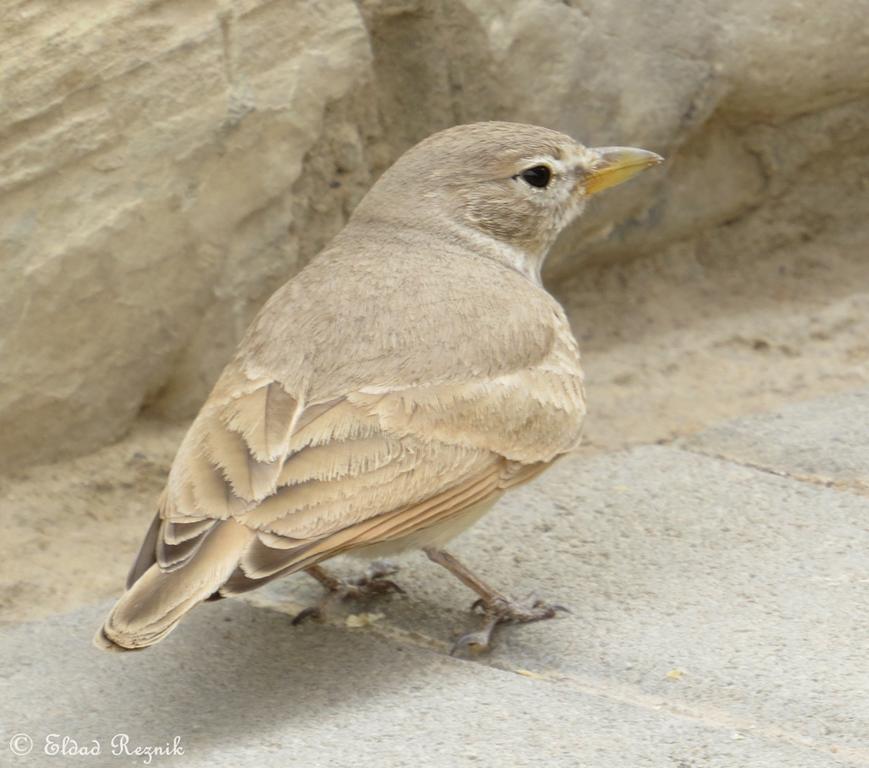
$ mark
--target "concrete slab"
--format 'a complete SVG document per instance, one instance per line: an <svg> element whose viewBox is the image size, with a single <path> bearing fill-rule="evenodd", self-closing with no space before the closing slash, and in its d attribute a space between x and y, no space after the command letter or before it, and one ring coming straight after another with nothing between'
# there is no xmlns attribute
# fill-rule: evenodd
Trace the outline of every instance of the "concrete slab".
<svg viewBox="0 0 869 768"><path fill-rule="evenodd" d="M681 441L681 445L690 450L717 456L815 482L847 488L869 495L869 390L863 390L792 404L770 413L734 420Z"/></svg>
<svg viewBox="0 0 869 768"><path fill-rule="evenodd" d="M869 498L670 447L650 447L562 464L516 493L454 545L453 551L503 591L522 597L531 591L571 606L573 613L545 623L501 629L493 655L470 662L447 657L450 640L478 624L467 608L473 596L449 574L417 555L408 558L398 579L409 593L364 606L383 617L357 630L346 625L347 606L335 606L326 623L292 627L288 616L320 595L318 586L301 574L250 595L252 604L231 600L199 607L163 644L140 654L110 655L91 649L90 638L106 606L0 630L0 765L49 766L67 762L43 751L47 735L100 743L102 754L67 759L81 765L147 765L147 756L112 756L111 736L128 733L131 747L167 746L178 735L185 753L151 761L183 766L434 766L527 765L608 768L869 765ZM7 746L18 732L35 739L32 753L17 758ZM340 573L359 568L359 562L332 563Z"/></svg>
<svg viewBox="0 0 869 768"><path fill-rule="evenodd" d="M561 464L531 486L520 491L454 544L453 551L501 589L520 597L531 591L571 606L573 614L552 621L500 630L496 651L484 662L506 670L525 670L587 690L617 691L628 699L650 701L688 717L750 736L803 744L869 765L869 503L868 499L664 446ZM399 579L410 595L379 602L373 610L386 614L373 630L446 651L446 641L478 625L467 609L471 594L448 574L420 557L409 563ZM317 595L306 581L293 577L257 599L289 600L286 610Z"/></svg>
<svg viewBox="0 0 869 768"><path fill-rule="evenodd" d="M676 712L654 702L584 689L568 680L544 679L456 660L361 631L324 626L292 627L286 615L235 600L201 607L165 644L138 654L108 655L91 648L88 640L105 607L5 629L0 635L3 671L0 683L2 766L108 766L153 764L187 766L336 766L563 766L571 768L783 766L829 766L832 756L814 748L737 730ZM112 737L128 734L127 749L171 745L176 736L184 753L155 757L112 754ZM45 743L61 745L64 735L91 750L98 743L102 753L77 757L46 754ZM13 755L8 746L15 733L33 738L33 750L27 755ZM28 740L20 735L12 743L21 752Z"/></svg>

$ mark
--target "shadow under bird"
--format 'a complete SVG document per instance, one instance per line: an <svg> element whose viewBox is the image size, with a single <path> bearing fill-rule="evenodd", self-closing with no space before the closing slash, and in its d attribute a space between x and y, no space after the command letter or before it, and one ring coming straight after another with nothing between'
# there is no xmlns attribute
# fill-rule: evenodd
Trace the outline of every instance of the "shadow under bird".
<svg viewBox="0 0 869 768"><path fill-rule="evenodd" d="M305 268L272 295L254 321L183 440L123 594L94 638L100 648L138 650L161 641L198 602L244 593L278 577L304 570L333 592L353 596L395 588L388 569L373 568L365 578L341 582L318 564L342 552L372 559L417 547L476 592L484 626L458 641L457 648L486 649L497 624L551 618L559 607L540 601L517 602L488 585L442 548L450 539L481 518L506 491L534 477L579 445L586 408L579 352L562 307L542 288L540 273L545 256L561 230L581 213L588 197L662 161L657 154L634 148L587 148L562 133L531 125L491 122L458 126L432 135L404 154L367 193L340 234Z"/></svg>

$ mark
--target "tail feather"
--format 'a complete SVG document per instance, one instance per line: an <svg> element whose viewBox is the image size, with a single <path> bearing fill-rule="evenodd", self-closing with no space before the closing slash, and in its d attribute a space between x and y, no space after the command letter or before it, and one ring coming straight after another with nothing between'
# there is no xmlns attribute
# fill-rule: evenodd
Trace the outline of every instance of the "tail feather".
<svg viewBox="0 0 869 768"><path fill-rule="evenodd" d="M161 524L160 514L156 513L153 519L135 560L127 576L126 584L126 588L130 589L133 585L156 561L156 551Z"/></svg>
<svg viewBox="0 0 869 768"><path fill-rule="evenodd" d="M255 534L245 526L233 520L227 520L218 524L210 531L197 552L182 568L169 572L162 571L157 563L152 564L132 585L119 600L94 638L95 645L101 649L121 651L142 649L163 639L189 610L216 592L236 569L242 554Z"/></svg>

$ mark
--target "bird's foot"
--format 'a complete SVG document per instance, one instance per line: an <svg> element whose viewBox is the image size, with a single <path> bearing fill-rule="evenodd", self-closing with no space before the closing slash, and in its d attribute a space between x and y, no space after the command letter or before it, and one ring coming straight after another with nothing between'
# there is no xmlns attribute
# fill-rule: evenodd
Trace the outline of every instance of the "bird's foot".
<svg viewBox="0 0 869 768"><path fill-rule="evenodd" d="M462 651L477 654L491 651L492 635L498 625L508 623L525 623L554 618L558 612L569 612L567 608L561 605L548 603L544 600L533 598L523 601L512 600L501 595L496 594L488 598L479 598L472 605L472 610L483 613L484 623L480 630L462 636L453 644L450 654L454 655Z"/></svg>
<svg viewBox="0 0 869 768"><path fill-rule="evenodd" d="M327 605L334 600L342 601L355 600L366 601L376 596L392 592L402 594L406 593L396 582L388 578L398 572L398 566L386 561L373 561L362 575L348 579L342 579L329 575L319 566L313 566L304 570L327 588L328 592L318 605L304 609L293 618L292 624L298 624L309 618L322 618Z"/></svg>
<svg viewBox="0 0 869 768"><path fill-rule="evenodd" d="M505 623L524 623L553 618L560 611L568 612L565 607L549 603L533 597L525 601L518 601L509 599L483 581L453 556L444 550L427 546L424 550L429 559L447 569L464 584L481 596L472 604L472 610L481 611L485 617L482 629L459 638L451 649L451 656L463 650L474 653L482 653L491 649L491 639L496 626Z"/></svg>

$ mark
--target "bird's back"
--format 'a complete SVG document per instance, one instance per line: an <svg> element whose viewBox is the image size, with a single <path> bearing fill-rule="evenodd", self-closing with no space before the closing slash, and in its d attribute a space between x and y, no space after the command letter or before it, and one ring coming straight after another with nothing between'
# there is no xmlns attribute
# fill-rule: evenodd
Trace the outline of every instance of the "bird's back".
<svg viewBox="0 0 869 768"><path fill-rule="evenodd" d="M314 400L342 395L357 388L404 388L495 377L531 368L556 352L564 365L578 365L578 352L562 309L544 289L507 265L447 241L415 247L413 235L382 241L358 237L350 227L334 244L273 295L249 330L236 358L244 369L256 373L264 371L280 380L289 391L304 391Z"/></svg>

